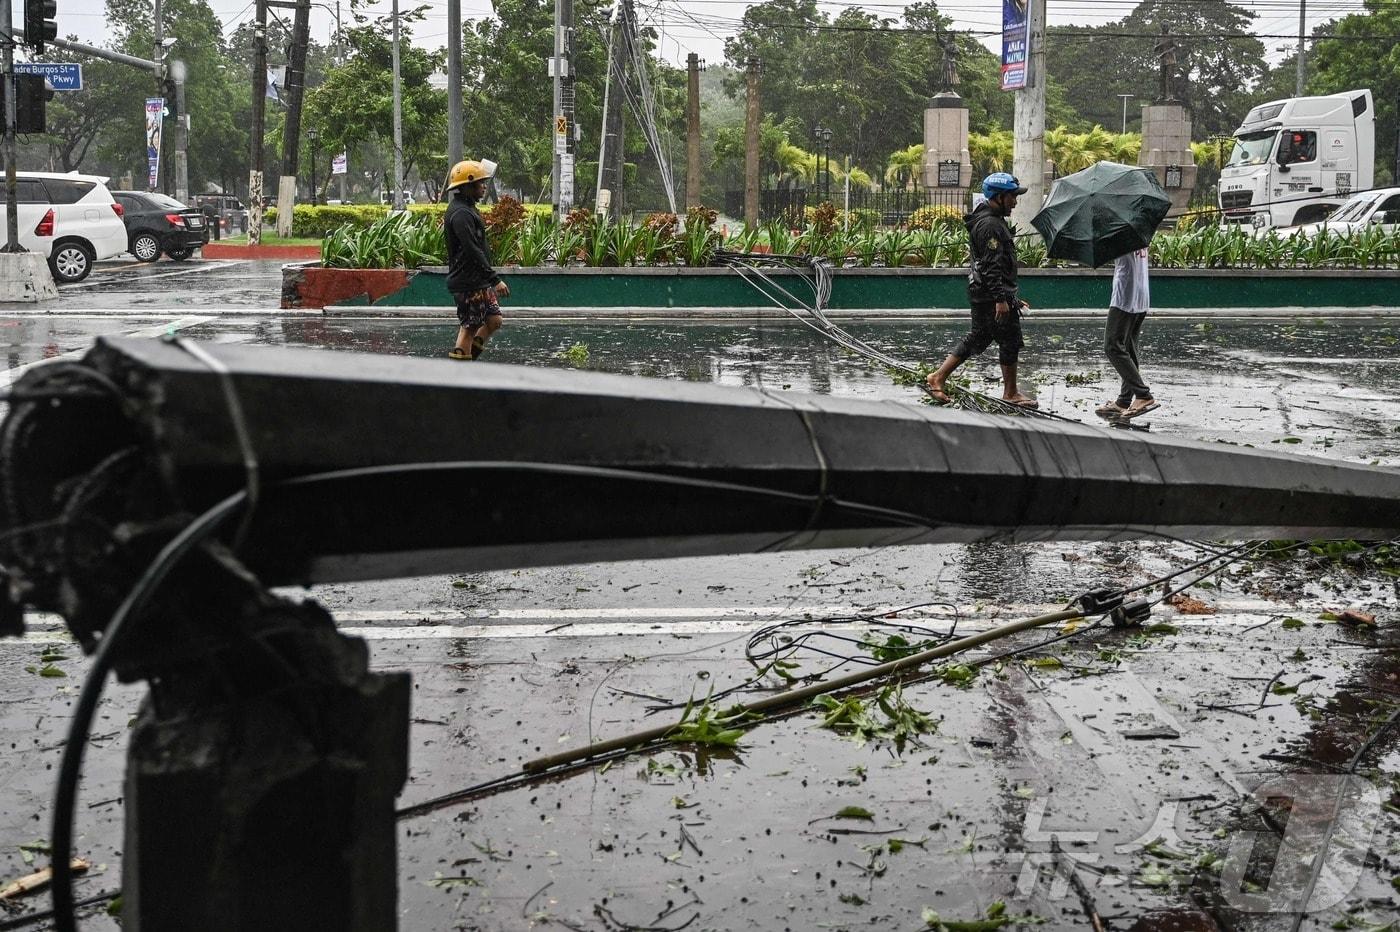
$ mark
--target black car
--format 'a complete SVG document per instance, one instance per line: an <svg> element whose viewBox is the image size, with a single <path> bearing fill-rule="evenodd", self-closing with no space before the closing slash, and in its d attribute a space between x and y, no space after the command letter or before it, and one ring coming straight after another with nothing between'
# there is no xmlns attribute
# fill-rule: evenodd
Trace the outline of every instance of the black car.
<svg viewBox="0 0 1400 932"><path fill-rule="evenodd" d="M113 196L123 208L123 217L128 235L129 251L141 262L154 262L163 253L176 261L183 261L208 242L209 232L206 219L199 209L185 206L173 198L157 193L121 191L113 191Z"/></svg>

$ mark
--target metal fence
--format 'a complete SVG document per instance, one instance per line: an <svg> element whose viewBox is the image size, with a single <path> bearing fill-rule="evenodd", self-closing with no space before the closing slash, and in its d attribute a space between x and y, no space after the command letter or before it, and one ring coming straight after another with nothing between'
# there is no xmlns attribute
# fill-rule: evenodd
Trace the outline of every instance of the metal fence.
<svg viewBox="0 0 1400 932"><path fill-rule="evenodd" d="M888 226L900 226L918 209L928 206L945 206L966 212L971 207L973 191L959 188L937 188L933 189L881 191L851 190L848 203L852 210L874 210L879 216L878 224ZM759 217L761 222L783 217L796 217L806 209L828 201L840 209L846 205L846 191L834 186L829 197L821 188L796 188L760 190ZM744 213L744 191L730 190L725 192L724 211L728 216L742 217Z"/></svg>

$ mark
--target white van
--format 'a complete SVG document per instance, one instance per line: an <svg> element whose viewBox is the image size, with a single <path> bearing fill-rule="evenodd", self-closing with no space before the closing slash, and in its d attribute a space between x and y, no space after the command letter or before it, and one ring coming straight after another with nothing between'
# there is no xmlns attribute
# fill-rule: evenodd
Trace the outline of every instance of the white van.
<svg viewBox="0 0 1400 932"><path fill-rule="evenodd" d="M26 250L46 255L55 281L59 283L77 282L87 277L95 261L119 255L127 250L127 236L121 209L106 186L107 178L93 175L30 172L18 172L17 212L19 243ZM8 219L4 193L0 187L0 243L3 243Z"/></svg>

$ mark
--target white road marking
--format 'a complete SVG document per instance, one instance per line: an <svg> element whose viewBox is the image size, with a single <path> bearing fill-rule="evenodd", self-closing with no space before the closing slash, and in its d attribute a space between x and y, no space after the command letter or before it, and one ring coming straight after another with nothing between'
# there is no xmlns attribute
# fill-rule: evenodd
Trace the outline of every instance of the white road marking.
<svg viewBox="0 0 1400 932"><path fill-rule="evenodd" d="M213 315L200 315L179 318L172 321L167 318L167 322L123 334L123 336L135 338L154 338L216 319ZM90 347L84 347L58 356L20 365L0 373L0 389L7 388L26 372L34 368L63 360L77 359L84 355Z"/></svg>
<svg viewBox="0 0 1400 932"><path fill-rule="evenodd" d="M226 269L243 264L247 264L253 260L201 260L210 263L218 263L218 265L197 265L181 269L157 273L127 276L123 278L110 277L129 270L134 271L141 266L124 266L119 268L111 267L97 270L104 276L95 282L91 278L81 283L65 286L65 290L78 290L93 286L123 281L142 282L160 278L189 275L219 269Z"/></svg>
<svg viewBox="0 0 1400 932"><path fill-rule="evenodd" d="M803 607L692 608L532 609L489 611L344 611L334 615L343 633L372 640L512 639L730 635L756 632L781 620L800 622L789 630L859 630L869 627L859 622L843 621L838 624L821 624L818 619L836 616L877 615L878 610L861 610L854 607L811 606ZM1218 615L1180 615L1169 609L1155 611L1153 619L1191 628L1240 628L1266 624L1290 613L1315 616L1317 607L1295 605L1289 608L1254 600L1221 603ZM1023 618L1059 610L1060 606L1008 606L995 615L970 605L958 620L957 631L969 633L986 630ZM24 640L0 641L0 645L68 641L61 619L57 615L34 613L25 618L29 631ZM927 608L900 614L895 620L945 630L955 617L949 608ZM461 623L473 620L507 623Z"/></svg>

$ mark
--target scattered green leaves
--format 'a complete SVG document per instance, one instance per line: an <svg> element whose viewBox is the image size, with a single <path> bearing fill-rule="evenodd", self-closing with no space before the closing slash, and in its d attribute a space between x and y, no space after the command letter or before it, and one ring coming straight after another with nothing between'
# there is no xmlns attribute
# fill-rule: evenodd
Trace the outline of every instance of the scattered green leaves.
<svg viewBox="0 0 1400 932"><path fill-rule="evenodd" d="M744 729L738 726L751 716L741 708L724 711L715 710L708 698L697 708L693 699L688 701L680 720L667 734L665 739L672 742L695 744L705 746L736 747L744 734Z"/></svg>

